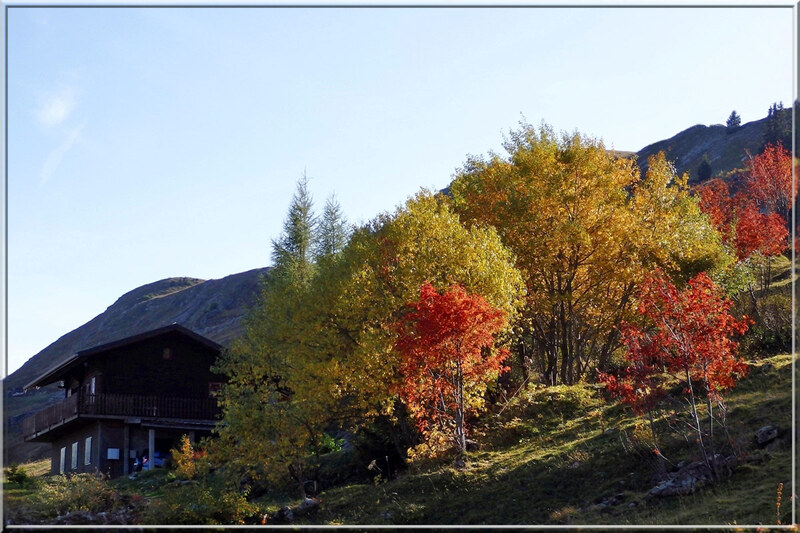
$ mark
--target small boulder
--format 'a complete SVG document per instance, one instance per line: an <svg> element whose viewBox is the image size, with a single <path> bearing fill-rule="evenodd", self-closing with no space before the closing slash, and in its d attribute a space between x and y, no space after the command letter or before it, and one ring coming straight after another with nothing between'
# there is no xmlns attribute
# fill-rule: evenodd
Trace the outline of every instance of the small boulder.
<svg viewBox="0 0 800 533"><path fill-rule="evenodd" d="M292 523L294 520L294 514L291 508L284 506L274 515L273 520L278 523Z"/></svg>
<svg viewBox="0 0 800 533"><path fill-rule="evenodd" d="M294 514L298 516L302 516L311 512L317 509L320 505L320 501L314 498L305 498L298 506L294 508Z"/></svg>
<svg viewBox="0 0 800 533"><path fill-rule="evenodd" d="M772 441L776 439L778 435L778 428L773 425L764 426L757 431L755 435L756 441L759 446L763 446Z"/></svg>

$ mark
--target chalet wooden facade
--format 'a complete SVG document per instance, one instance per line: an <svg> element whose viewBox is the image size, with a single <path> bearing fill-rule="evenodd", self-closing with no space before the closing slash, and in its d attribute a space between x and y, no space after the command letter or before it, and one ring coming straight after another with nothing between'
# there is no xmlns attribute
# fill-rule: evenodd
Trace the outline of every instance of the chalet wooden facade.
<svg viewBox="0 0 800 533"><path fill-rule="evenodd" d="M151 458L146 467L153 468L155 454L166 457L184 433L192 440L209 434L220 414L213 393L220 387L223 377L212 372L211 368L222 349L220 345L177 324L172 325L81 351L27 385L26 389L57 383L65 389L64 399L23 420L23 432L26 442L52 442L51 472L55 474L73 472L102 472L112 477L129 474L133 469L135 460L147 455Z"/></svg>

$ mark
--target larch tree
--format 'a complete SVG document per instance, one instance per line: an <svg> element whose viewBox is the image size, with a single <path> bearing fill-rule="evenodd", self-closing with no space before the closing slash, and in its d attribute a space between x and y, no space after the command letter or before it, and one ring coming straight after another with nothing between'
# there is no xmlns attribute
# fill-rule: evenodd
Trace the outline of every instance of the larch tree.
<svg viewBox="0 0 800 533"><path fill-rule="evenodd" d="M351 231L346 219L342 212L340 205L334 196L330 196L327 200L318 223L315 246L314 247L314 255L317 261L323 258L328 258L341 252L347 243Z"/></svg>
<svg viewBox="0 0 800 533"><path fill-rule="evenodd" d="M286 476L286 468L298 484L301 494L305 496L306 463L318 447L324 421L317 412L294 398L293 369L297 363L295 356L302 346L303 338L295 333L308 319L307 309L302 303L308 300L310 284L314 276L313 247L316 235L316 221L313 211L313 204L304 175L299 182L284 223L282 234L272 244L273 267L263 281L259 300L245 319L243 336L235 341L219 360L217 366L228 378L220 393L218 400L223 410L223 422L216 428L219 438L210 451L217 460L239 475L246 474L253 478L268 477L279 479Z"/></svg>

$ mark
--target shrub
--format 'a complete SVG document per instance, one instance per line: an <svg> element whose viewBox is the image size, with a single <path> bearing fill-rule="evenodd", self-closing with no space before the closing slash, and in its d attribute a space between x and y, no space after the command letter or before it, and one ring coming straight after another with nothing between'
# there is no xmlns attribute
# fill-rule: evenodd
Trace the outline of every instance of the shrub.
<svg viewBox="0 0 800 533"><path fill-rule="evenodd" d="M118 498L115 492L101 475L84 473L67 476L61 475L53 477L41 486L38 494L42 508L46 510L48 515L57 516L69 512L80 511L95 512L106 511L112 509Z"/></svg>
<svg viewBox="0 0 800 533"><path fill-rule="evenodd" d="M759 358L768 355L774 355L791 351L792 328L791 293L787 292L775 292L766 296L743 302L741 306L742 312L747 312L755 321L743 339L741 351L751 357Z"/></svg>
<svg viewBox="0 0 800 533"><path fill-rule="evenodd" d="M6 470L6 481L13 484L22 485L26 483L30 479L25 469L21 466L13 462Z"/></svg>
<svg viewBox="0 0 800 533"><path fill-rule="evenodd" d="M219 479L207 477L200 480L167 485L160 499L151 501L143 518L143 523L150 524L207 524L211 525L244 524L246 519L254 515L258 509L257 506L248 502L245 493L241 493L229 487L224 487Z"/></svg>
<svg viewBox="0 0 800 533"><path fill-rule="evenodd" d="M193 479L198 472L198 467L197 463L199 454L194 448L186 434L181 437L179 448L175 449L171 449L172 463L177 477L184 479Z"/></svg>

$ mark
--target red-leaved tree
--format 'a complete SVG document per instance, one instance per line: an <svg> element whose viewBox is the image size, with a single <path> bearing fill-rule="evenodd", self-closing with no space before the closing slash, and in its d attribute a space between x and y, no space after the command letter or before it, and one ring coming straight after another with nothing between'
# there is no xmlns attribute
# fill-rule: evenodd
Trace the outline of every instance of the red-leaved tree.
<svg viewBox="0 0 800 533"><path fill-rule="evenodd" d="M666 392L664 385L663 367L659 366L660 357L654 351L657 347L649 343L641 344L636 334L636 328L629 324L623 323L620 328L622 338L627 348L626 355L627 366L616 374L612 373L599 372L598 377L600 382L605 384L608 393L630 407L637 416L642 416L647 418L651 432L653 451L658 458L659 472L666 472L665 460L660 448L654 421L654 411L665 396Z"/></svg>
<svg viewBox="0 0 800 533"><path fill-rule="evenodd" d="M791 210L797 191L792 179L792 154L780 144L774 145L766 145L762 153L749 159L745 183L749 196L755 200L758 206L765 209L771 213L777 213L785 221L789 220Z"/></svg>
<svg viewBox="0 0 800 533"><path fill-rule="evenodd" d="M644 328L627 325L623 328L623 339L629 364L634 370L627 373L635 379L622 377L626 387L616 386L616 395L635 407L657 399L658 393L635 392L649 382L656 383L657 374L671 375L682 382L687 399L692 428L696 435L702 459L716 480L718 466L715 460L714 425L721 422L714 414L714 404L724 412L723 392L734 386L747 371L746 363L736 355L738 344L733 337L747 331L749 320L746 316L737 321L729 312L732 302L724 297L719 288L704 272L693 278L682 291L676 288L661 270L657 270L644 281L640 289L638 310L648 322ZM701 417L699 403L705 401L705 415Z"/></svg>
<svg viewBox="0 0 800 533"><path fill-rule="evenodd" d="M783 218L778 213L764 213L758 210L753 203L738 211L735 229L735 242L738 259L743 260L758 252L765 257L772 257L780 254L788 247L788 232Z"/></svg>
<svg viewBox="0 0 800 533"><path fill-rule="evenodd" d="M700 199L699 204L700 209L709 216L711 223L720 233L726 241L729 235L730 227L734 209L732 203L728 186L722 179L715 178L697 186L695 189Z"/></svg>
<svg viewBox="0 0 800 533"><path fill-rule="evenodd" d="M407 311L397 323L398 337L395 346L401 356L400 369L402 384L398 392L407 405L421 433L428 439L434 434L445 435L462 454L466 449L466 417L480 408L487 384L505 370L502 364L509 354L505 348L494 349L494 335L507 326L506 312L491 306L481 295L467 294L463 287L456 284L440 294L429 282L421 286L419 300L410 304Z"/></svg>

